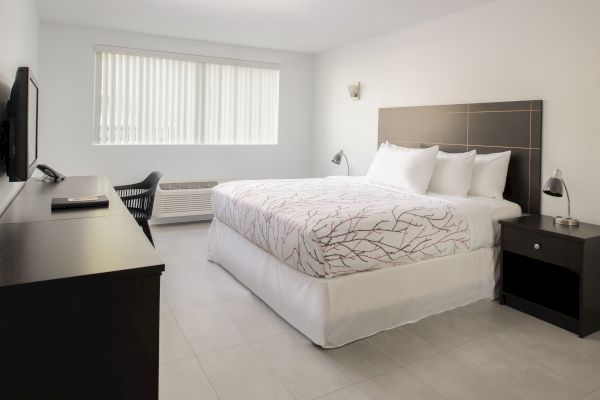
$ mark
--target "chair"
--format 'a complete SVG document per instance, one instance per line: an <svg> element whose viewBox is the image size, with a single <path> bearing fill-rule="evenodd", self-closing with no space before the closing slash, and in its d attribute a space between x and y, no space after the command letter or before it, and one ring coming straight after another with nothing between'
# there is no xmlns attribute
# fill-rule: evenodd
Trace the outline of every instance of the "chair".
<svg viewBox="0 0 600 400"><path fill-rule="evenodd" d="M152 215L155 193L159 181L163 174L155 170L145 179L141 182L128 185L117 186L114 188L136 221L142 228L147 237L154 247L154 244L148 223Z"/></svg>

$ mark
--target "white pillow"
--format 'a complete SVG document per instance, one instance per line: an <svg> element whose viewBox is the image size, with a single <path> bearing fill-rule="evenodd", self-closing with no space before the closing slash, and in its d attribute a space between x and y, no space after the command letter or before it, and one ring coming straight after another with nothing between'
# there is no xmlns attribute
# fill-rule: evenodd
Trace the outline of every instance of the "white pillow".
<svg viewBox="0 0 600 400"><path fill-rule="evenodd" d="M373 183L390 186L406 191L421 194L425 193L432 175L438 150L438 146L422 149L407 148L386 144L380 147L371 165L367 174L368 180Z"/></svg>
<svg viewBox="0 0 600 400"><path fill-rule="evenodd" d="M432 177L429 186L429 191L442 194L466 197L470 187L473 173L476 151L475 150L463 153L448 153L441 151L438 152Z"/></svg>
<svg viewBox="0 0 600 400"><path fill-rule="evenodd" d="M506 183L507 173L511 154L510 150L505 152L486 154L477 154L475 160L471 186L468 194L474 196L482 196L492 198L502 198Z"/></svg>

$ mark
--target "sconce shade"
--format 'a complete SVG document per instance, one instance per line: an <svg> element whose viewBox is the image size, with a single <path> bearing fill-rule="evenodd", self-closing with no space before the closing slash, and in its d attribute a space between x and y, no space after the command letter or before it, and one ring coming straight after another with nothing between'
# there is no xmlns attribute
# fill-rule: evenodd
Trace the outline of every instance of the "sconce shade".
<svg viewBox="0 0 600 400"><path fill-rule="evenodd" d="M360 82L354 82L356 83L349 84L347 87L349 95L351 99L356 100L360 99Z"/></svg>

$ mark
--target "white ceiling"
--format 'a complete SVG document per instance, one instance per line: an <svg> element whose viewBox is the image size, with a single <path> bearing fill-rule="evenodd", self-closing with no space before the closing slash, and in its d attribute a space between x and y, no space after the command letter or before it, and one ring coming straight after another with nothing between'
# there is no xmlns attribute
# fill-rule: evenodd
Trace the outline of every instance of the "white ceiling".
<svg viewBox="0 0 600 400"><path fill-rule="evenodd" d="M488 0L36 0L42 21L55 22L185 38L267 48L302 52L317 53L370 36L390 31L492 1Z"/></svg>

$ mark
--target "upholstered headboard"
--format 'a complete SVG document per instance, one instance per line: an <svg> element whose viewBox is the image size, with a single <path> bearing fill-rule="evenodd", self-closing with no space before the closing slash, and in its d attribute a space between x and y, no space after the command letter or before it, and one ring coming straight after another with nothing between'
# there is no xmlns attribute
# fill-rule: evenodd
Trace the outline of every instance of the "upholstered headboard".
<svg viewBox="0 0 600 400"><path fill-rule="evenodd" d="M379 124L378 143L387 142L406 147L427 147L439 144L440 150L448 152L463 152L475 149L479 153L490 153L511 150L511 157L504 197L520 205L524 213L539 214L541 197L541 149L542 127L542 100L530 100L524 101L427 106L390 108L379 109Z"/></svg>

